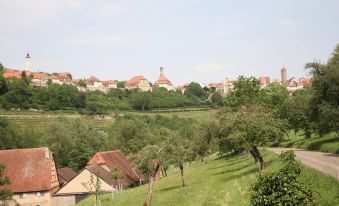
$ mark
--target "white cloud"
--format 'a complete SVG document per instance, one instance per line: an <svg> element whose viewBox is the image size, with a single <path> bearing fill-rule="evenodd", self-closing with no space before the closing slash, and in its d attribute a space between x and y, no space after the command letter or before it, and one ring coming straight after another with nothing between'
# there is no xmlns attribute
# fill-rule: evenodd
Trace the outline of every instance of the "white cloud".
<svg viewBox="0 0 339 206"><path fill-rule="evenodd" d="M278 23L281 27L290 28L296 28L300 26L300 22L296 20L292 19L284 18L286 19L278 19Z"/></svg>
<svg viewBox="0 0 339 206"><path fill-rule="evenodd" d="M101 46L118 46L116 45L130 46L134 43L131 37L127 35L115 34L98 34L96 35L76 36L69 37L63 40L63 44L64 43L71 45L82 45Z"/></svg>

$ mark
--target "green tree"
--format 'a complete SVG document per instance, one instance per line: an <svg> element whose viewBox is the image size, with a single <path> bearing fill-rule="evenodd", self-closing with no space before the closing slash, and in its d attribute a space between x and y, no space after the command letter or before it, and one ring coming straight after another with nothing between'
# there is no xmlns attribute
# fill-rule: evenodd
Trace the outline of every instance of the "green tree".
<svg viewBox="0 0 339 206"><path fill-rule="evenodd" d="M283 104L279 106L279 108L276 112L279 118L285 119L287 120L289 124L289 128L294 130L295 133L301 130L305 132L306 137L311 137L312 132L313 128L311 119L310 118L310 110L311 112L310 103L313 96L313 91L310 89L304 89L296 92L295 96L293 96L287 99Z"/></svg>
<svg viewBox="0 0 339 206"><path fill-rule="evenodd" d="M151 206L151 203L153 191L153 182L156 175L159 170L160 166L160 164L159 155L162 149L163 148L159 148L159 146L155 145L147 145L134 156L134 162L136 166L137 171L147 178L148 183L148 191L144 206Z"/></svg>
<svg viewBox="0 0 339 206"><path fill-rule="evenodd" d="M318 126L318 131L321 135L332 131L339 132L339 43L334 50L331 57L329 59L325 64L317 62L307 63L305 67L310 71L313 76L313 80L312 85L314 92L314 96L311 101L311 114L312 120L316 122Z"/></svg>
<svg viewBox="0 0 339 206"><path fill-rule="evenodd" d="M298 177L301 173L301 166L299 162L295 160L295 155L293 151L289 151L281 154L280 156L282 167L278 171L269 173L260 174L258 181L255 183L251 189L251 195L250 206L260 206L283 205L316 206L317 202L312 191L305 185L298 181Z"/></svg>
<svg viewBox="0 0 339 206"><path fill-rule="evenodd" d="M184 93L186 96L191 97L197 97L201 99L207 98L206 97L206 93L204 89L200 86L200 84L193 82L191 82L186 89Z"/></svg>
<svg viewBox="0 0 339 206"><path fill-rule="evenodd" d="M4 69L3 65L0 62L0 95L1 95L5 94L8 90L7 82L6 81L3 75Z"/></svg>
<svg viewBox="0 0 339 206"><path fill-rule="evenodd" d="M191 141L188 139L182 137L177 134L174 134L165 142L164 151L170 163L179 168L181 176L182 186L185 187L186 185L184 178L184 166L185 162L190 161L193 159L192 152L192 148Z"/></svg>
<svg viewBox="0 0 339 206"><path fill-rule="evenodd" d="M136 153L144 147L149 144L150 144L154 143L152 141L153 137L148 125L141 119L121 119L116 122L116 124L111 129L111 133L114 138L115 138L117 142L117 146L126 154L134 154Z"/></svg>
<svg viewBox="0 0 339 206"><path fill-rule="evenodd" d="M234 84L234 89L227 95L226 100L226 104L227 106L236 107L253 104L259 102L260 83L257 79L253 77L247 78L243 76L240 76L236 82Z"/></svg>
<svg viewBox="0 0 339 206"><path fill-rule="evenodd" d="M10 123L7 118L1 117L0 120L0 149L12 149L17 148L17 140L14 128L10 125Z"/></svg>
<svg viewBox="0 0 339 206"><path fill-rule="evenodd" d="M77 84L77 85L81 87L85 87L86 89L87 85L86 83L85 80L81 79L80 79Z"/></svg>
<svg viewBox="0 0 339 206"><path fill-rule="evenodd" d="M260 170L264 169L265 164L264 160L257 147L266 143L274 141L281 140L286 133L287 125L286 121L276 118L265 108L255 105L251 105L253 106L244 107L239 110L235 112L230 111L221 115L219 119L220 131L219 140L219 144L221 149L232 149L236 151L248 150L256 162L259 161L260 165Z"/></svg>
<svg viewBox="0 0 339 206"><path fill-rule="evenodd" d="M196 136L193 142L193 151L196 155L200 157L203 162L204 159L206 164L208 160L208 156L213 152L212 150L213 144L216 139L219 135L219 128L216 122L204 122L198 129L198 133L197 131Z"/></svg>
<svg viewBox="0 0 339 206"><path fill-rule="evenodd" d="M267 106L273 108L277 108L284 104L284 102L288 100L289 96L289 95L288 91L286 87L277 83L272 83L263 88L260 92L260 97L262 102Z"/></svg>
<svg viewBox="0 0 339 206"><path fill-rule="evenodd" d="M223 98L220 93L216 92L215 91L212 95L211 99L213 104L219 106L223 106Z"/></svg>
<svg viewBox="0 0 339 206"><path fill-rule="evenodd" d="M124 89L126 86L126 82L124 81L118 81L117 86L117 88L122 89Z"/></svg>
<svg viewBox="0 0 339 206"><path fill-rule="evenodd" d="M1 201L3 205L7 205L7 202L11 200L12 200L13 192L12 194L11 190L3 188L3 186L10 184L10 181L8 177L6 175L5 177L5 172L6 166L4 164L0 163L0 203Z"/></svg>
<svg viewBox="0 0 339 206"><path fill-rule="evenodd" d="M147 110L151 109L151 104L152 100L151 93L149 92L135 92L135 93L131 95L130 99L130 103L133 108L137 110L141 110L143 113L146 108Z"/></svg>

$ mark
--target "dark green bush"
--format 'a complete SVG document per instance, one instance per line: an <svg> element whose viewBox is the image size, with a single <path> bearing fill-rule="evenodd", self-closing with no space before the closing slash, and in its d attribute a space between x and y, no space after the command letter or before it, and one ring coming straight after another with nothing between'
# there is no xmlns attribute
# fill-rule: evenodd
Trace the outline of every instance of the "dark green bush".
<svg viewBox="0 0 339 206"><path fill-rule="evenodd" d="M260 174L258 180L251 189L252 191L250 205L255 206L276 206L274 205L283 206L312 206L317 205L317 202L312 191L305 185L304 185L298 181L298 177L301 172L301 166L299 162L295 160L295 155L293 151L289 151L281 154L280 157L282 164L282 168L275 172Z"/></svg>

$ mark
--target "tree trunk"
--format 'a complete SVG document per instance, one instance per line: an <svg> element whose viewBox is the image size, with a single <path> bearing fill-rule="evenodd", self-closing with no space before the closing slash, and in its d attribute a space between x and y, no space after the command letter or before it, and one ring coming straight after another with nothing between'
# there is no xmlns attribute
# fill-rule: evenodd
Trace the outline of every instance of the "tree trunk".
<svg viewBox="0 0 339 206"><path fill-rule="evenodd" d="M205 159L205 164L209 163L208 162L208 156L206 156Z"/></svg>
<svg viewBox="0 0 339 206"><path fill-rule="evenodd" d="M144 206L151 206L152 195L153 191L153 176L149 176L149 180L148 191L146 202L145 201Z"/></svg>
<svg viewBox="0 0 339 206"><path fill-rule="evenodd" d="M265 165L265 163L262 156L256 146L252 146L251 150L250 151L251 155L254 157L256 162L259 161L260 166L259 167L260 171L262 171L264 169Z"/></svg>
<svg viewBox="0 0 339 206"><path fill-rule="evenodd" d="M167 177L167 169L164 168L164 172L166 177Z"/></svg>
<svg viewBox="0 0 339 206"><path fill-rule="evenodd" d="M180 169L181 176L182 182L182 186L185 187L186 185L184 179L184 167L182 163L179 167Z"/></svg>
<svg viewBox="0 0 339 206"><path fill-rule="evenodd" d="M164 178L166 176L164 167L162 165L161 168L161 173Z"/></svg>

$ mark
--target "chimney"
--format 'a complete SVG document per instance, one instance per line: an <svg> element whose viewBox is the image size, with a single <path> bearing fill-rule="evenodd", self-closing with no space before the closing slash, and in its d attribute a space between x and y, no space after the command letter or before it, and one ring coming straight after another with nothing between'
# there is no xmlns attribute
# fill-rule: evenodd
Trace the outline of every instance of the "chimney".
<svg viewBox="0 0 339 206"><path fill-rule="evenodd" d="M284 86L285 85L287 84L287 70L284 65L283 68L281 70L281 80Z"/></svg>
<svg viewBox="0 0 339 206"><path fill-rule="evenodd" d="M49 159L50 155L49 150L48 148L45 148L45 158L48 159Z"/></svg>
<svg viewBox="0 0 339 206"><path fill-rule="evenodd" d="M163 67L160 67L160 76L163 76Z"/></svg>

